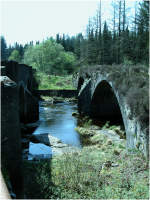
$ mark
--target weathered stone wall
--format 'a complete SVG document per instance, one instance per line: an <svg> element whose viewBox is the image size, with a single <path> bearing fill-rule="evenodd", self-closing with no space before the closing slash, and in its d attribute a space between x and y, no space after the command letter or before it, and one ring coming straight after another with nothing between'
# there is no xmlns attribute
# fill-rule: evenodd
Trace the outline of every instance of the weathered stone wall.
<svg viewBox="0 0 150 200"><path fill-rule="evenodd" d="M20 130L19 109L19 101L17 88L17 84L9 79L8 77L1 76L1 150L2 158L3 158L5 162L5 166L9 172L10 180L13 190L17 196L18 199L21 199L23 196L23 171L22 156L21 137Z"/></svg>
<svg viewBox="0 0 150 200"><path fill-rule="evenodd" d="M1 76L6 76L6 67L5 66L1 66L0 71L1 69Z"/></svg>
<svg viewBox="0 0 150 200"><path fill-rule="evenodd" d="M19 113L21 122L25 123L30 122L31 122L38 119L39 117L39 104L37 100L35 99L31 93L32 91L32 80L33 76L32 67L29 66L24 64L18 64L18 62L17 61L9 60L11 61L6 60L2 60L0 64L6 67L2 67L1 66L3 75L7 76L8 77L17 84L17 89L19 96Z"/></svg>
<svg viewBox="0 0 150 200"><path fill-rule="evenodd" d="M1 66L5 66L6 68L6 73L4 74L4 68L3 70L3 74L11 79L12 80L17 84L17 87L19 91L19 83L22 82L23 82L24 86L24 88L27 88L31 93L32 91L32 77L33 79L32 67L24 64L18 64L18 62L13 60L4 60L2 61L1 62Z"/></svg>
<svg viewBox="0 0 150 200"><path fill-rule="evenodd" d="M39 103L38 103L36 98L27 90L25 90L26 102L26 116L27 122L34 121L34 120L38 120L39 118Z"/></svg>
<svg viewBox="0 0 150 200"><path fill-rule="evenodd" d="M53 97L53 96L66 98L70 98L77 97L77 93L78 94L76 90L33 90L32 92L34 96L40 96L40 95Z"/></svg>
<svg viewBox="0 0 150 200"><path fill-rule="evenodd" d="M109 82L107 79L107 75L105 76L104 76L100 74L93 73L91 77L88 82L83 76L84 81L78 96L78 110L80 114L83 110L83 112L88 115L92 117L98 116L102 117L106 116L114 116L114 117L118 116L122 117L124 123L126 134L126 150L131 149L137 148L142 151L145 155L148 155L149 145L149 129L148 127L144 127L134 117L130 119L131 114L131 110L129 106L127 105L125 96L121 94L119 94L118 90L114 89L113 82ZM77 75L74 79L77 90L79 85L77 81L81 78ZM103 87L99 86L101 85L105 86ZM106 84L101 84L104 83ZM105 91L106 88L106 93Z"/></svg>
<svg viewBox="0 0 150 200"><path fill-rule="evenodd" d="M32 79L33 75L32 71L32 67L29 66L24 64L18 64L18 83L22 81L27 89L31 92L32 92Z"/></svg>

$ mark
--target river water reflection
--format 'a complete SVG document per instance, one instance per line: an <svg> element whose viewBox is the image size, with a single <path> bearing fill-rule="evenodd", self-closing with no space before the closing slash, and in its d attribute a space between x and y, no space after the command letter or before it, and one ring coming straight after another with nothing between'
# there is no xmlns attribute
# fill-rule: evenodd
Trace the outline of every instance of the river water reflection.
<svg viewBox="0 0 150 200"><path fill-rule="evenodd" d="M72 112L76 112L77 110L77 103L71 102L66 102L54 104L52 104L48 102L44 102L40 101L39 104L39 118L42 122L39 127L35 130L33 134L49 133L50 134L55 137L59 138L63 143L65 143L82 148L81 142L80 139L80 134L78 133L74 130L77 126L78 122L78 118L72 116ZM30 142L30 144L29 153L34 154L43 154L46 152L51 152L51 147L49 147L43 144L35 144Z"/></svg>

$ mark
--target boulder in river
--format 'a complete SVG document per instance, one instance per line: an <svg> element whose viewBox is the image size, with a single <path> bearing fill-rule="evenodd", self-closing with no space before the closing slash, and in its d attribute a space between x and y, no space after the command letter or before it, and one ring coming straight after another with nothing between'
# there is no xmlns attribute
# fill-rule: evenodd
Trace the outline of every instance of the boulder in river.
<svg viewBox="0 0 150 200"><path fill-rule="evenodd" d="M48 133L43 133L39 134L35 134L31 136L31 139L30 137L31 142L36 143L44 143L45 145L52 146L58 146L59 143L61 143L63 142L59 139L55 137L54 137Z"/></svg>
<svg viewBox="0 0 150 200"><path fill-rule="evenodd" d="M62 143L62 141L56 137L53 136L48 133L42 133L40 134L35 134L31 136L31 142L36 143L44 143L46 145L51 146L53 154L54 155L55 155L71 152L78 151L82 150L81 149L75 146L70 145L68 144Z"/></svg>

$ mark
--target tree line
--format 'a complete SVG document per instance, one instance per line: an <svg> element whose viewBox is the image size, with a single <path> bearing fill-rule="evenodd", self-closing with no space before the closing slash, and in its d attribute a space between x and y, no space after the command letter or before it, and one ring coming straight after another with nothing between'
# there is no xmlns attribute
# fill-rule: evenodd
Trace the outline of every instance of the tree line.
<svg viewBox="0 0 150 200"><path fill-rule="evenodd" d="M144 1L138 4L136 0L134 3L134 7L135 13L131 20L127 18L127 14L131 11L128 9L126 9L126 2L121 0L117 1L112 1L112 18L109 24L105 20L102 24L102 6L101 0L97 10L96 15L93 19L89 18L89 21L86 30L86 34L79 33L76 37L72 37L70 38L67 34L67 38L63 33L63 37L59 37L59 34L57 34L56 39L57 43L61 43L66 51L71 51L75 54L78 61L79 65L83 65L106 64L110 65L114 63L117 64L123 63L130 64L135 64L140 63L148 65L149 61L149 1Z"/></svg>
<svg viewBox="0 0 150 200"><path fill-rule="evenodd" d="M23 63L36 66L40 69L47 68L47 71L61 71L65 70L71 73L76 67L84 65L105 64L111 65L112 63L118 64L122 63L129 64L135 64L140 63L148 65L149 61L149 1L143 1L138 4L136 0L134 6L135 14L131 21L126 17L129 11L126 7L126 2L120 0L112 1L112 18L109 22L105 21L102 24L103 9L102 5L101 0L95 15L92 19L90 17L88 24L86 28L86 34L84 35L81 33L71 37L68 35L59 36L59 32L56 36L56 40L51 37L41 43L37 41L35 47L32 40L29 44L24 45L20 45L16 42L13 47L10 44L8 48L4 36L1 36L1 59L13 59ZM62 61L64 63L61 66Z"/></svg>

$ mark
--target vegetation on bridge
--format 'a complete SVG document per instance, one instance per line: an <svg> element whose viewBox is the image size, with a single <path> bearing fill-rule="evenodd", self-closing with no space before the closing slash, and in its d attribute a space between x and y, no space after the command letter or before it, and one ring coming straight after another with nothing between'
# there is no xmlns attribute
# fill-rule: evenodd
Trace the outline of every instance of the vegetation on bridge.
<svg viewBox="0 0 150 200"><path fill-rule="evenodd" d="M101 75L108 76L107 80L111 82L113 82L114 88L119 91L119 93L123 95L126 99L126 101L129 106L131 110L132 115L130 117L131 120L133 116L144 125L148 126L149 122L149 75L148 68L143 66L144 65L137 65L133 66L129 65L124 65L120 64L122 65L111 65L113 66L107 65L103 65L87 66L80 68L79 75L85 78L93 77L91 76L94 75L96 76Z"/></svg>

